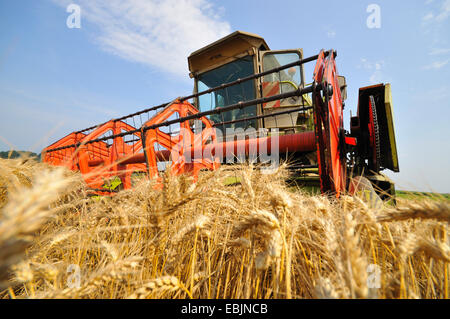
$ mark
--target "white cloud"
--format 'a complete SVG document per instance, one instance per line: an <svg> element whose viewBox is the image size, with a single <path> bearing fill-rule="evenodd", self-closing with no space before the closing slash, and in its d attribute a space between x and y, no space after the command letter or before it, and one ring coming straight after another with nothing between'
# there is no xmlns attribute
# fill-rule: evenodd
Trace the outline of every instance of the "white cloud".
<svg viewBox="0 0 450 319"><path fill-rule="evenodd" d="M422 23L425 25L432 23L441 23L445 21L450 15L450 0L443 0L438 8L435 6L437 13L429 12L425 15L422 18ZM432 2L428 2L424 4L429 4Z"/></svg>
<svg viewBox="0 0 450 319"><path fill-rule="evenodd" d="M370 69L372 68L372 64L366 59L365 58L361 58L360 60L360 64L357 65L358 70L359 69L363 68L366 69Z"/></svg>
<svg viewBox="0 0 450 319"><path fill-rule="evenodd" d="M85 0L80 0L76 2L81 8L82 28L87 28L83 22L84 18L99 28L99 34L95 35L96 40L102 49L130 61L142 63L176 75L184 75L188 74L187 61L187 56L192 52L230 33L231 29L230 24L222 19L219 13L222 9L214 6L207 0ZM65 7L72 1L69 0L52 0L58 4Z"/></svg>
<svg viewBox="0 0 450 319"><path fill-rule="evenodd" d="M442 3L441 8L441 12L436 16L436 20L439 22L446 20L450 14L450 0L446 0Z"/></svg>
<svg viewBox="0 0 450 319"><path fill-rule="evenodd" d="M425 70L430 70L435 69L433 70L438 70L442 68L447 65L450 61L450 59L443 61L436 61L430 64L423 67L421 68Z"/></svg>
<svg viewBox="0 0 450 319"><path fill-rule="evenodd" d="M327 32L327 36L330 38L335 38L336 34L336 31L332 30L328 31Z"/></svg>
<svg viewBox="0 0 450 319"><path fill-rule="evenodd" d="M107 105L112 101L100 101L98 96L91 94L76 92L71 90L63 92L66 107L72 109L72 110L77 109L108 116L109 117L116 117L120 114ZM44 94L38 90L32 91L34 90L28 88L24 89L8 87L3 87L1 91L20 98L26 101L40 105L54 106L61 105L61 99L58 98L49 94ZM89 102L93 100L97 100L96 103ZM62 89L58 87L59 92L60 94Z"/></svg>
<svg viewBox="0 0 450 319"><path fill-rule="evenodd" d="M360 62L357 66L358 68L362 68L368 70L381 70L382 66L386 63L385 62L384 60L380 60L375 62L371 62L365 58L361 58L360 61Z"/></svg>
<svg viewBox="0 0 450 319"><path fill-rule="evenodd" d="M424 22L432 20L434 17L433 13L429 12L431 13L429 13L424 16L423 15L422 21Z"/></svg>
<svg viewBox="0 0 450 319"><path fill-rule="evenodd" d="M370 61L365 58L360 58L360 62L357 66L358 69L364 69L370 72L369 80L371 84L382 83L380 82L386 81L386 77L382 70L385 64L385 60L381 60L373 62Z"/></svg>
<svg viewBox="0 0 450 319"><path fill-rule="evenodd" d="M450 48L446 49L439 49L436 48L432 49L429 53L429 55L445 55L449 53L450 53Z"/></svg>
<svg viewBox="0 0 450 319"><path fill-rule="evenodd" d="M373 72L373 73L369 78L369 80L371 84L375 84L383 82L384 76L380 69Z"/></svg>
<svg viewBox="0 0 450 319"><path fill-rule="evenodd" d="M433 12L430 12L422 17L422 24L421 22L422 31L426 36L427 40L429 43L428 47L430 51L429 51L428 55L432 57L429 62L429 64L422 67L422 70L439 70L448 64L450 60L445 60L445 56L449 54L450 50L448 47L448 22L447 20L450 15L450 0L440 0L432 3Z"/></svg>
<svg viewBox="0 0 450 319"><path fill-rule="evenodd" d="M447 107L445 103L439 103L447 101L450 97L450 85L445 84L428 90L415 91L412 95L415 101L418 101L418 104L434 102L439 104L443 108Z"/></svg>

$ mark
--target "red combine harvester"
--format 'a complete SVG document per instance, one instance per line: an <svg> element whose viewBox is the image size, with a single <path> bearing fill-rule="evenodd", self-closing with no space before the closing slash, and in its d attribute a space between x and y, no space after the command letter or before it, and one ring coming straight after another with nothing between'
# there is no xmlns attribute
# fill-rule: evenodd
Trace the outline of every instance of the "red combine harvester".
<svg viewBox="0 0 450 319"><path fill-rule="evenodd" d="M358 114L350 119L350 133L345 130L343 124L343 112L347 89L344 77L338 75L335 59L337 55L335 51L320 51L318 55L304 58L302 49L271 51L263 38L253 34L237 31L191 54L188 58L190 75L194 80L194 93L165 104L153 107L70 134L43 150L43 161L53 165L64 166L81 172L89 188L96 194L106 194L112 191L104 185L114 178L120 179L121 188L127 189L133 187L133 175L145 175L151 178L160 178L160 172L168 168L173 175L189 173L196 178L201 170L213 170L222 165L248 160L266 162L261 154L290 160L294 179L300 185L320 187L321 193L331 193L338 196L350 187L350 177L363 176L370 180L382 198L394 195L394 184L380 172L384 169L399 172L394 129L390 84L380 84L359 89ZM315 65L312 82L307 85L304 76L304 64L314 61Z"/></svg>

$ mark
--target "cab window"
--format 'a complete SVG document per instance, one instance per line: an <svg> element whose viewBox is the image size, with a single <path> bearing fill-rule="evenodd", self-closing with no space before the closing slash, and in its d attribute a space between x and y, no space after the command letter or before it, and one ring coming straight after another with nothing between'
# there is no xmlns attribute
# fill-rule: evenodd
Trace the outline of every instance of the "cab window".
<svg viewBox="0 0 450 319"><path fill-rule="evenodd" d="M300 66L296 66L273 73L264 76L262 83L262 94L264 97L268 97L297 90L302 83L301 72ZM296 61L300 60L301 58L300 54L296 52L283 52L279 53L265 52L262 57L263 71L265 71L289 64ZM301 97L292 97L287 99L267 103L263 108L269 108L281 106L296 106L305 104Z"/></svg>
<svg viewBox="0 0 450 319"><path fill-rule="evenodd" d="M233 82L235 80L254 74L253 56L247 56L229 63L207 72L200 74L197 78L197 87L199 92L227 83ZM198 98L199 108L200 112L235 104L241 101L246 101L255 99L255 86L254 81L250 80L245 82L207 94L203 95ZM238 120L254 116L256 116L256 105L252 105L241 109L237 109L230 111L212 115L209 118L216 123ZM244 121L224 125L224 128L245 128L252 127L256 128L256 120Z"/></svg>

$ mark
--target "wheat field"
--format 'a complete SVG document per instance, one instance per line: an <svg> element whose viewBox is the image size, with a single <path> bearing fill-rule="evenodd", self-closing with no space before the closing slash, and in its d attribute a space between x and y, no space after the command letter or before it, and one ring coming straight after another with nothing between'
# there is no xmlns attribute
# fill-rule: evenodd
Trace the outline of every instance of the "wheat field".
<svg viewBox="0 0 450 319"><path fill-rule="evenodd" d="M153 181L141 180L133 190L125 190L111 197L89 197L81 176L77 173L22 158L11 160L0 160L0 298L282 298L448 298L450 252L448 235L450 218L450 205L447 199L413 200L399 199L396 206L386 204L376 208L359 197L343 196L339 199L318 195L314 196L285 185L287 170L283 167L273 174L264 174L250 165L204 173L194 185L189 177L164 177L162 190L157 189ZM231 176L238 176L240 185L226 186L225 180Z"/></svg>

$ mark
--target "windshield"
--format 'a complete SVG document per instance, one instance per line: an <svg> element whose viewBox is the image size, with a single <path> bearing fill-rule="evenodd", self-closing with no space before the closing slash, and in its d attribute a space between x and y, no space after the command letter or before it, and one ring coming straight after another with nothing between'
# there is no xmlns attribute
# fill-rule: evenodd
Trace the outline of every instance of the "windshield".
<svg viewBox="0 0 450 319"><path fill-rule="evenodd" d="M253 74L254 70L253 59L251 55L245 57L199 75L197 81L198 92L200 92L223 84L232 82L236 80ZM199 109L201 112L238 103L238 102L251 100L255 98L255 88L254 81L250 80L245 82L207 94L203 95L199 97ZM256 115L256 105L252 105L247 107L209 116L210 119L216 123L238 120ZM245 128L252 127L256 128L256 120L245 121L233 123L217 127L222 129L231 128Z"/></svg>

